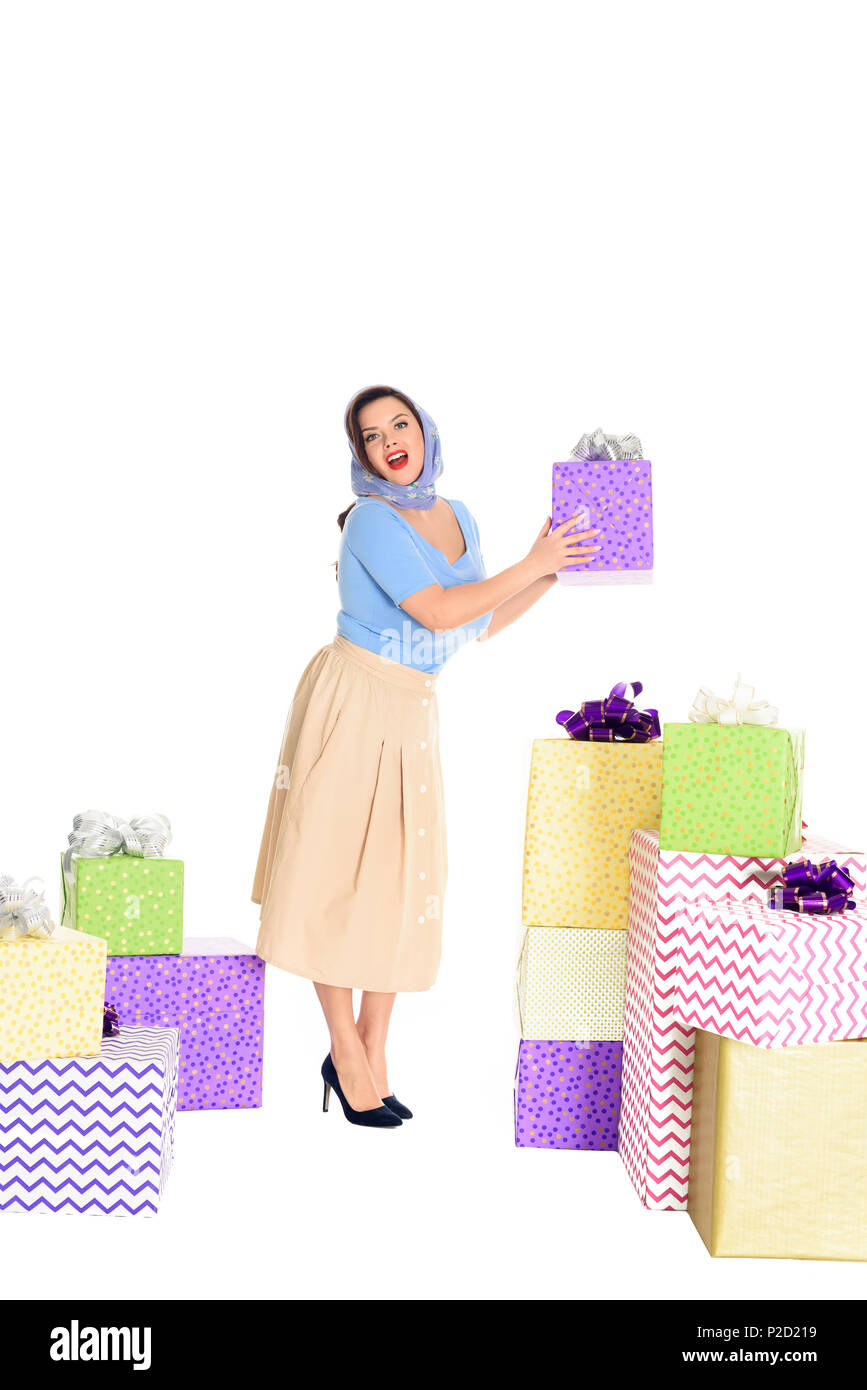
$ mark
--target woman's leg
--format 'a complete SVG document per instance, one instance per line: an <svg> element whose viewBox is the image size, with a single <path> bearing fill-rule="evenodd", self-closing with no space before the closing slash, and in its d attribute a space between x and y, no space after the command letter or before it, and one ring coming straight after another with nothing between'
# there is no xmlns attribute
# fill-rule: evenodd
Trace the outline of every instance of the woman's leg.
<svg viewBox="0 0 867 1390"><path fill-rule="evenodd" d="M331 1041L330 1053L344 1093L351 1107L356 1110L367 1110L377 1108L382 1104L353 1015L352 989L314 983L315 988L329 1029Z"/></svg>
<svg viewBox="0 0 867 1390"><path fill-rule="evenodd" d="M390 1018L396 994L365 991L362 995L361 1005L357 1022L357 1033L364 1047L378 1095L382 1098L392 1094L388 1086L388 1082L385 1049Z"/></svg>

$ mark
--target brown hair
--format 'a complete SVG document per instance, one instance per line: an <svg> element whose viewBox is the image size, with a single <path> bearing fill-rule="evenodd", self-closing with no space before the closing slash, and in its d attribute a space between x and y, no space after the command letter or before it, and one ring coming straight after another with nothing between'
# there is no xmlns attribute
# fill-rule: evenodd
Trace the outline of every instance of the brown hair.
<svg viewBox="0 0 867 1390"><path fill-rule="evenodd" d="M362 467L367 467L366 449L358 418L360 410L367 404L380 398L392 396L403 402L411 412L422 430L422 422L417 410L410 399L402 392L386 385L378 385L363 389L354 396L347 408L345 418L345 429L357 458ZM342 533L347 517L356 503L353 503L338 516L338 526Z"/></svg>

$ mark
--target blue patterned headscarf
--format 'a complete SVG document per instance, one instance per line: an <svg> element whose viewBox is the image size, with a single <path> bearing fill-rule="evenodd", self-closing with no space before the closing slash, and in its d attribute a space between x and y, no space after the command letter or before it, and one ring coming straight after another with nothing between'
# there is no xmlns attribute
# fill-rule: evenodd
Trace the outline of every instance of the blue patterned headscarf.
<svg viewBox="0 0 867 1390"><path fill-rule="evenodd" d="M427 510L433 506L436 500L435 480L439 477L443 469L438 431L431 417L417 403L412 402L421 420L424 440L424 464L419 477L410 485L394 483L372 471L358 459L350 438L351 460L351 488L356 496L370 495L382 498L401 508Z"/></svg>

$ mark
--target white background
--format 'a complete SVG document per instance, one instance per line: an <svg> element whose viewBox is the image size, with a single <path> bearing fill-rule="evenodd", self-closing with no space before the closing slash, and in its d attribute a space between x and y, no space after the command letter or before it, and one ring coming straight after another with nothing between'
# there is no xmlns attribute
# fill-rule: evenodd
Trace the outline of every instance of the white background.
<svg viewBox="0 0 867 1390"><path fill-rule="evenodd" d="M386 1136L320 1113L325 1035L309 983L268 970L266 1102L262 1111L182 1114L165 1206L154 1222L5 1217L0 1293L55 1296L862 1297L862 1265L711 1260L686 1216L644 1213L616 1156L513 1149L511 1090L517 1043L512 1014L526 777L532 737L554 734L553 713L637 676L665 720L684 718L699 683L726 694L739 670L808 733L806 818L814 829L864 843L863 558L863 227L851 204L861 173L863 113L855 5L483 3L29 3L5 4L0 35L0 121L4 132L2 513L3 637L0 868L21 877L42 874L57 904L56 859L76 810L165 810L187 869L187 931L256 939L250 884L286 710L302 667L335 631L335 514L350 501L342 409L356 388L384 379L423 403L441 429L445 470L439 489L476 513L491 573L523 556L547 513L550 467L587 428L637 432L655 466L657 569L653 588L556 590L513 630L457 656L439 683L451 858L443 967L435 990L397 1001L390 1080L417 1118Z"/></svg>

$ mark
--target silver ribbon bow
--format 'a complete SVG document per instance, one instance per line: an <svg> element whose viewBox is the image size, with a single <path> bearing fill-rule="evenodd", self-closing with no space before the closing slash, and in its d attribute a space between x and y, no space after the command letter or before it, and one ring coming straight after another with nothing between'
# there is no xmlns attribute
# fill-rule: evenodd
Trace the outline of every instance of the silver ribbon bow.
<svg viewBox="0 0 867 1390"><path fill-rule="evenodd" d="M0 878L0 941L25 937L46 939L52 936L56 929L48 907L44 900L44 890L41 879L31 878L19 887L11 876L3 874ZM38 889L32 885L40 885Z"/></svg>
<svg viewBox="0 0 867 1390"><path fill-rule="evenodd" d="M738 675L731 701L722 699L706 688L700 688L689 714L689 721L706 724L736 725L747 724L770 726L777 725L780 711L765 700L754 700L755 688L743 683Z"/></svg>
<svg viewBox="0 0 867 1390"><path fill-rule="evenodd" d="M581 461L600 461L635 460L643 458L642 447L639 438L633 434L621 437L605 434L600 428L591 433L583 435L571 452L571 458Z"/></svg>
<svg viewBox="0 0 867 1390"><path fill-rule="evenodd" d="M73 829L68 836L69 847L64 855L64 871L68 878L72 878L72 862L74 857L106 857L121 853L136 857L151 858L162 857L171 839L171 827L167 816L157 813L132 818L128 821L101 811L90 810L73 817Z"/></svg>

